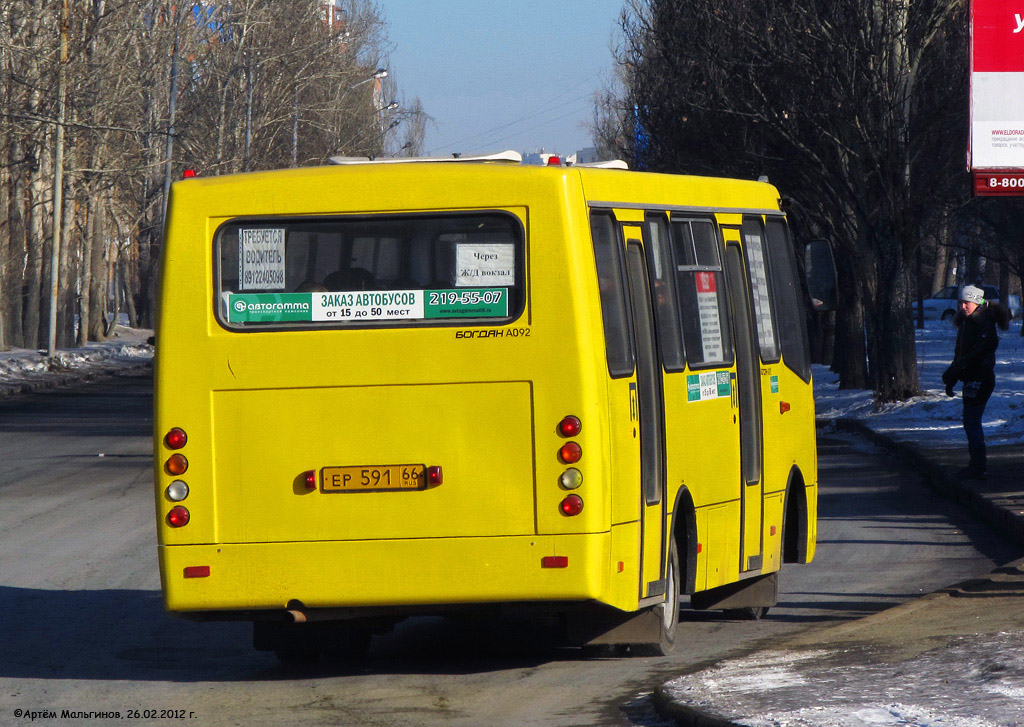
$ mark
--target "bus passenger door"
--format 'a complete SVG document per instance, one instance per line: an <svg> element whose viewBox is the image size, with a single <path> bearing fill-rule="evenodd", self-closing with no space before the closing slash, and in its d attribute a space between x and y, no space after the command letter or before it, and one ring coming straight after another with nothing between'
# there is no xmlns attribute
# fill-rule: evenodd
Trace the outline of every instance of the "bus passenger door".
<svg viewBox="0 0 1024 727"><path fill-rule="evenodd" d="M726 243L725 268L736 357L740 426L741 477L741 536L740 573L759 570L762 565L763 515L762 444L762 417L759 361L753 324L750 298L741 248L728 240L735 239L733 230L726 230Z"/></svg>
<svg viewBox="0 0 1024 727"><path fill-rule="evenodd" d="M664 491L664 430L662 380L657 353L650 286L644 252L640 242L641 232L638 227L624 226L623 233L626 243L626 267L633 322L636 356L636 380L639 415L641 497L641 599L661 596L665 591L663 558L666 551L664 536L665 504Z"/></svg>

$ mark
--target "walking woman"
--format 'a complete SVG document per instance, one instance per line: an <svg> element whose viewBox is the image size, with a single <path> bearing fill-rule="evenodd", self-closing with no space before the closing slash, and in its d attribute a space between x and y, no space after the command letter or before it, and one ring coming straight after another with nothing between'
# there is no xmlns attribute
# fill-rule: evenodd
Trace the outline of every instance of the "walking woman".
<svg viewBox="0 0 1024 727"><path fill-rule="evenodd" d="M963 426L968 440L969 466L956 473L963 479L986 479L986 450L982 425L982 417L987 402L995 387L995 355L998 345L997 327L1006 330L1009 324L1009 312L1003 305L985 301L983 292L979 287L968 285L961 290L959 297L959 307L953 322L958 328L953 361L942 376L947 395L953 396L953 386L959 381L963 381Z"/></svg>

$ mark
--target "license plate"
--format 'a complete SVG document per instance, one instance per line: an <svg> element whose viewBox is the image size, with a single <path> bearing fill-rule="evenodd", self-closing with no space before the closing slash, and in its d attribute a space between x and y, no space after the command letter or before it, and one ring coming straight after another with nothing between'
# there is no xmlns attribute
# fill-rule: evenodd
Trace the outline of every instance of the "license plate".
<svg viewBox="0 0 1024 727"><path fill-rule="evenodd" d="M372 492L414 490L426 489L425 465L403 464L405 465L375 466L352 466L324 467L321 472L322 478L322 488L324 492Z"/></svg>

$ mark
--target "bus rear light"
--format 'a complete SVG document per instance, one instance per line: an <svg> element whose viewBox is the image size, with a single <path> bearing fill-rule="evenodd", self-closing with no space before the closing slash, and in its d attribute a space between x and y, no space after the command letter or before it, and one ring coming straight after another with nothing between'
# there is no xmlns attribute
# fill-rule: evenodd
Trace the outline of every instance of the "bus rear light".
<svg viewBox="0 0 1024 727"><path fill-rule="evenodd" d="M177 427L170 430L166 435L164 441L166 446L170 449L175 450L183 448L187 442L187 435L183 429Z"/></svg>
<svg viewBox="0 0 1024 727"><path fill-rule="evenodd" d="M564 498L560 504L560 508L563 514L567 516L573 516L577 515L582 511L584 504L582 498L575 494L571 494Z"/></svg>
<svg viewBox="0 0 1024 727"><path fill-rule="evenodd" d="M547 556L542 558L541 565L542 568L564 568L568 567L568 562L569 560L567 556Z"/></svg>
<svg viewBox="0 0 1024 727"><path fill-rule="evenodd" d="M789 402L782 401L780 404L780 413L784 414L791 410L791 406Z"/></svg>
<svg viewBox="0 0 1024 727"><path fill-rule="evenodd" d="M308 470L303 475L305 488L310 491L316 490L317 486L317 478L315 470Z"/></svg>
<svg viewBox="0 0 1024 727"><path fill-rule="evenodd" d="M184 506L177 506L171 509L167 517L168 523L173 527L181 527L187 524L190 519L190 513Z"/></svg>
<svg viewBox="0 0 1024 727"><path fill-rule="evenodd" d="M428 484L433 485L439 485L443 483L443 471L441 466L431 466L427 468L426 476Z"/></svg>
<svg viewBox="0 0 1024 727"><path fill-rule="evenodd" d="M577 468L568 468L560 477L560 484L564 489L573 490L579 488L583 482L583 475Z"/></svg>
<svg viewBox="0 0 1024 727"><path fill-rule="evenodd" d="M581 431L582 425L580 419L570 414L562 419L558 426L559 433L565 437L576 437Z"/></svg>
<svg viewBox="0 0 1024 727"><path fill-rule="evenodd" d="M174 502L180 502L187 498L189 493L188 485L182 480L175 480L166 488L165 493L168 499Z"/></svg>
<svg viewBox="0 0 1024 727"><path fill-rule="evenodd" d="M177 453L172 455L167 461L165 466L168 473L175 476L184 474L188 468L188 462L186 457L179 453Z"/></svg>
<svg viewBox="0 0 1024 727"><path fill-rule="evenodd" d="M202 578L209 577L211 571L210 566L193 566L184 568L184 578Z"/></svg>
<svg viewBox="0 0 1024 727"><path fill-rule="evenodd" d="M560 448L559 455L563 463L570 464L578 462L582 456L582 450L580 445L575 442L568 442Z"/></svg>

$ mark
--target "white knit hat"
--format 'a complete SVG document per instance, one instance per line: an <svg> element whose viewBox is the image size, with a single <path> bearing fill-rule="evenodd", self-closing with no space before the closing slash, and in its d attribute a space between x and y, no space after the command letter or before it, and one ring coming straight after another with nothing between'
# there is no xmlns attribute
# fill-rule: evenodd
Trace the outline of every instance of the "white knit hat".
<svg viewBox="0 0 1024 727"><path fill-rule="evenodd" d="M971 302L980 305L985 304L984 293L982 289L973 285L966 285L961 290L959 296L959 302Z"/></svg>

